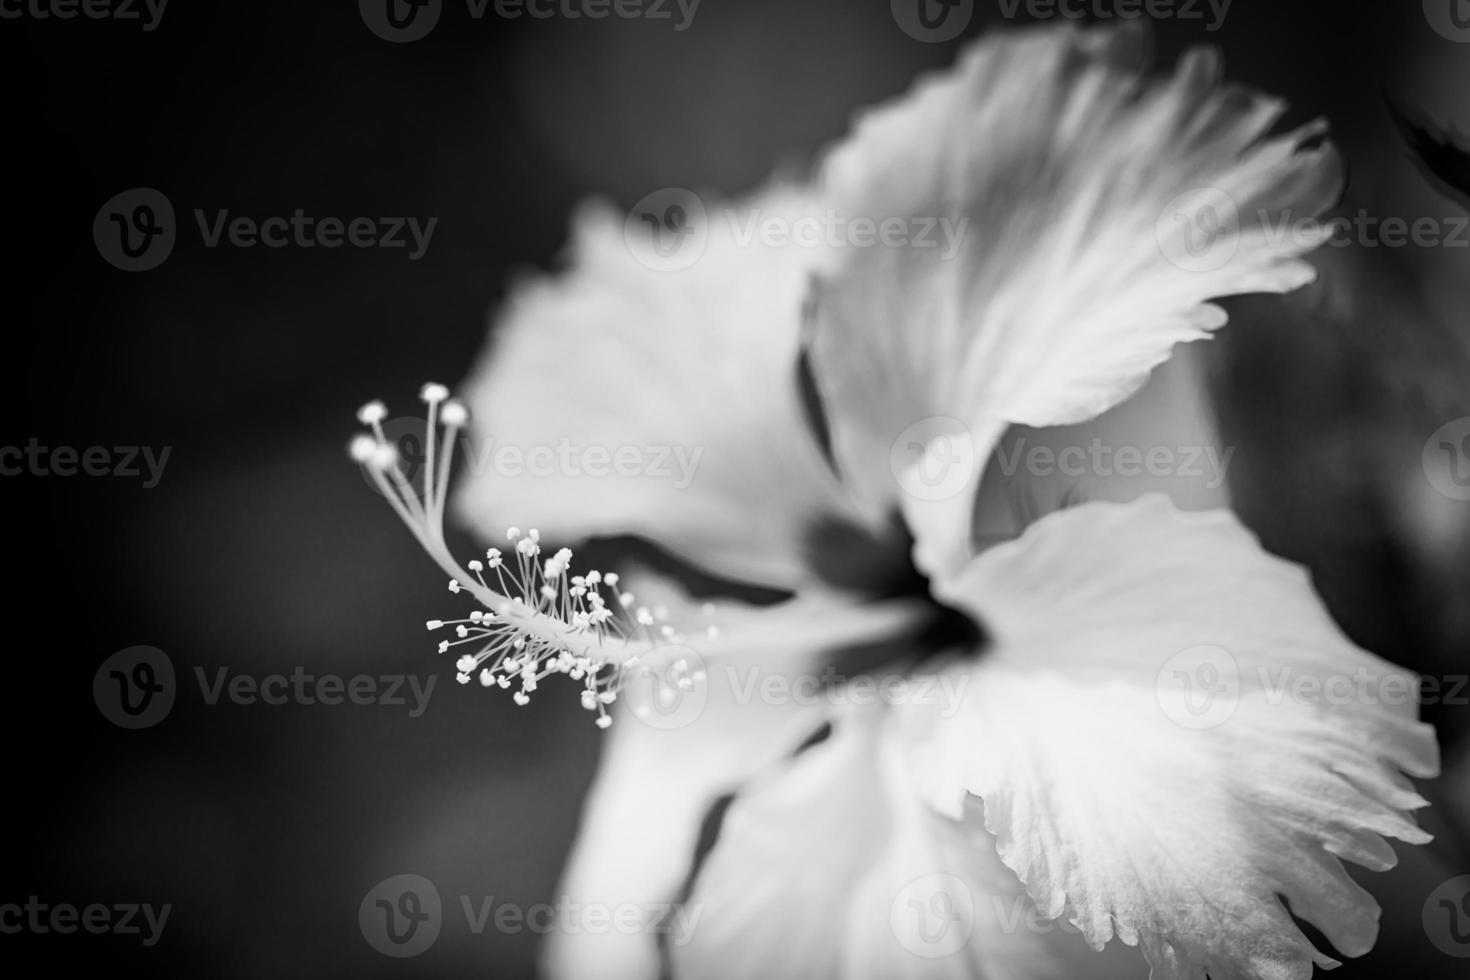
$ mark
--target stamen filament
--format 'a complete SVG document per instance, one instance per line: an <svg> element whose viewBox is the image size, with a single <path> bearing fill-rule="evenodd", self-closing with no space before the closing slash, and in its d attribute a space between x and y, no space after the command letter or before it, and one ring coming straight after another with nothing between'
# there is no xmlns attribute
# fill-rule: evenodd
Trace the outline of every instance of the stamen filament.
<svg viewBox="0 0 1470 980"><path fill-rule="evenodd" d="M485 552L496 586L486 581L485 564L476 559L463 568L449 550L442 528L454 449L469 413L442 385L425 384L420 395L428 407L422 497L400 468L397 452L382 429L387 407L376 401L362 407L357 416L371 431L353 440L350 455L364 466L397 515L448 578L450 592L467 591L490 612L474 612L466 619L427 621L428 630L454 627L456 638L439 643L439 653L464 644L482 643L477 652L459 657L457 681L466 685L477 670L482 686L506 689L518 680L515 703L525 705L540 682L560 673L584 682L582 707L597 713L597 725L603 729L612 723L605 707L615 701L625 673L641 667L642 656L667 643L682 643L683 637L664 621L668 610L639 608L630 616L634 596L617 590L618 575L594 570L582 575L570 576L572 552L564 548L542 561L539 531L508 528L507 537L515 552L515 567L510 572L498 547Z"/></svg>

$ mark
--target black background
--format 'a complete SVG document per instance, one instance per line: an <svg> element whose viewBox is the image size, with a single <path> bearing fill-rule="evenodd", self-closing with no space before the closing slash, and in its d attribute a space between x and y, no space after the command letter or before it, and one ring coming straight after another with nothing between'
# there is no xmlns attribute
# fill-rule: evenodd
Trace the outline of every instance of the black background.
<svg viewBox="0 0 1470 980"><path fill-rule="evenodd" d="M474 21L453 1L428 39L394 46L367 31L353 2L211 4L174 0L153 33L134 22L0 20L8 191L4 228L5 370L0 445L173 447L160 485L119 478L4 477L7 653L0 727L8 827L0 869L0 901L172 903L173 913L157 948L120 936L0 936L0 961L223 977L527 975L536 937L450 930L419 960L389 961L365 945L355 922L360 898L380 878L411 871L433 878L441 891L529 904L551 898L600 741L572 698L543 698L524 711L454 681L421 623L455 610L439 576L343 453L357 405L375 395L405 406L424 379L458 382L485 341L487 317L518 270L551 264L576 201L597 193L624 207L665 185L742 192L843 134L854 109L902 91L917 71L950 63L961 42L929 45L903 35L884 1L705 0L688 32L650 21ZM1415 384L1464 389L1452 358L1386 365L1376 319L1356 346L1321 332L1283 343L1265 330L1280 308L1243 302L1238 330L1219 346L1227 427L1242 444L1240 506L1277 551L1310 561L1336 611L1358 641L1419 670L1447 673L1464 653L1464 541L1449 568L1427 569L1382 510L1384 459L1409 460L1445 415ZM1231 76L1288 97L1296 119L1326 113L1353 163L1354 193L1422 201L1380 98L1385 85L1449 107L1464 90L1423 67L1470 54L1428 30L1417 6L1237 0L1219 33L1179 20L1157 24L1156 47L1167 65L1187 43L1220 44ZM204 705L191 671L439 674L430 710L415 720L401 707ZM438 217L428 254L410 262L403 250L204 247L192 209L250 215ZM1385 903L1384 936L1375 952L1338 975L1460 976L1464 966L1431 949L1418 922L1423 894L1464 863L1444 849L1370 881ZM110 653L137 643L159 646L185 677L179 704L160 726L132 733L108 724L91 700L92 674ZM179 213L179 245L159 269L125 274L98 257L90 227L104 200L137 185L163 190ZM1382 294L1423 302L1416 256L1386 258ZM996 5L980 4L970 36L999 20Z"/></svg>

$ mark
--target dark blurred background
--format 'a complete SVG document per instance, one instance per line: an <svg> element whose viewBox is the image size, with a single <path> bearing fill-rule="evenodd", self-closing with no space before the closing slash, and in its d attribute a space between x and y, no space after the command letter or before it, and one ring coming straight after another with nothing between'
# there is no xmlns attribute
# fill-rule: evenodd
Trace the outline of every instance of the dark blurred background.
<svg viewBox="0 0 1470 980"><path fill-rule="evenodd" d="M666 20L480 18L452 0L427 38L397 45L373 35L354 2L204 5L173 0L153 30L125 20L0 18L8 180L2 445L172 447L162 479L3 477L9 652L1 726L9 844L0 855L0 902L171 903L173 911L156 947L125 936L0 935L0 963L35 955L52 969L106 962L112 972L220 976L528 976L537 936L446 928L432 950L410 961L381 957L358 932L357 906L374 883L401 872L429 876L449 903L462 894L528 905L551 899L600 741L573 698L542 698L526 710L457 684L422 622L457 611L438 574L343 453L357 405L373 395L408 408L423 379L458 382L485 341L487 317L518 272L552 264L577 201L602 194L623 207L666 185L741 193L843 134L855 109L902 91L917 71L948 64L964 41L1001 21L1001 5L980 3L961 39L923 44L899 29L887 0L704 0L687 31ZM1245 300L1211 355L1241 511L1275 551L1308 562L1339 619L1360 644L1427 674L1464 672L1470 625L1470 505L1435 494L1419 467L1423 444L1440 425L1466 415L1470 249L1333 251L1323 283L1287 301ZM1346 206L1412 218L1466 213L1415 168L1385 109L1385 92L1465 129L1470 46L1435 31L1418 3L1237 0L1216 32L1203 20L1158 21L1155 44L1165 65L1192 42L1220 45L1230 76L1288 97L1294 119L1327 114L1352 164ZM1425 895L1449 875L1470 872L1441 801L1427 821L1446 842L1365 881L1386 906L1379 948L1337 975L1463 977L1464 963L1433 948L1419 920ZM193 671L415 675L439 680L422 717L404 707L204 704ZM192 220L196 207L212 214L438 218L428 249L207 247ZM164 722L135 732L110 724L92 700L93 674L110 654L143 643L168 653L183 691ZM98 255L91 224L105 201L134 186L160 189L178 212L179 242L152 271L122 272ZM1467 708L1432 709L1453 749Z"/></svg>

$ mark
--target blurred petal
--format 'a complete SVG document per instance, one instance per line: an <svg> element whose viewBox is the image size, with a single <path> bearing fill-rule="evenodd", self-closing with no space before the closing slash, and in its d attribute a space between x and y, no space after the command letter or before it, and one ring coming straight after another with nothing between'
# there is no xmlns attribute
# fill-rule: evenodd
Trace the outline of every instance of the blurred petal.
<svg viewBox="0 0 1470 980"><path fill-rule="evenodd" d="M795 749L825 722L827 708L821 704L761 697L752 677L789 677L817 670L818 656L831 646L886 637L912 625L913 606L898 603L855 606L829 596L813 595L768 608L717 605L712 618L722 629L720 638L691 647L670 647L664 654L692 659L705 669L696 687L666 702L635 682L624 688L598 775L585 805L581 830L559 893L577 906L664 903L675 900L691 868L703 821L715 801ZM550 937L545 952L546 973L551 977L654 978L660 970L655 933L560 931ZM667 590L646 581L631 586L641 601L670 604L673 622L690 621L696 614Z"/></svg>
<svg viewBox="0 0 1470 980"><path fill-rule="evenodd" d="M921 801L889 739L882 738L882 712L870 711L840 719L830 737L736 797L686 908L698 921L684 943L671 945L674 975L684 980L770 980L787 977L892 980L903 978L1045 977L1056 973L1039 936L1017 927L1030 906L1018 881L996 858L994 838L978 826L936 815Z"/></svg>
<svg viewBox="0 0 1470 980"><path fill-rule="evenodd" d="M623 219L603 206L585 209L577 219L568 272L522 285L508 303L487 353L465 388L474 416L474 475L460 486L456 504L462 516L486 535L498 537L506 524L537 527L553 540L573 540L601 534L639 533L716 573L772 585L792 585L804 576L800 560L804 532L815 517L842 513L848 508L803 412L798 377L800 319L816 251L765 248L739 238L740 223L711 215L692 233L709 237L688 239L692 264L674 271L649 266L626 237ZM794 192L778 191L741 205L764 216L794 213L804 205ZM493 452L506 447L528 455L515 473L492 464ZM619 449L635 454L637 472L623 476L613 469Z"/></svg>
<svg viewBox="0 0 1470 980"><path fill-rule="evenodd" d="M811 340L813 368L831 415L834 452L868 507L880 510L899 502L915 534L920 566L943 575L955 571L967 556L977 469L1008 423L1046 426L1083 422L1130 396L1177 343L1204 338L1227 319L1210 297L1291 290L1313 279L1313 268L1297 257L1321 239L1297 224L1333 203L1340 170L1330 147L1308 148L1325 130L1319 122L1272 139L1262 139L1284 109L1279 101L1219 84L1218 58L1204 49L1185 54L1172 80L1140 81L1141 36L1130 29L1087 31L1067 27L997 35L974 46L953 71L922 81L907 98L870 114L826 162L821 179L825 200L846 215L950 221L958 248L905 246L852 249L839 273L818 287ZM913 491L911 479L933 487L928 470L950 458L971 472L941 495ZM954 452L955 440L972 443L972 453Z"/></svg>
<svg viewBox="0 0 1470 980"><path fill-rule="evenodd" d="M1397 861L1385 837L1419 844L1429 840L1407 813L1425 804L1404 776L1435 776L1438 751L1431 727L1418 723L1411 675L1353 646L1326 616L1303 569L1269 556L1227 511L1185 515L1156 495L1130 505L1090 504L1045 517L1017 541L995 547L975 560L945 598L985 618L996 644L974 667L964 708L950 720L908 711L925 789L942 812L957 815L967 792L979 796L1005 863L1019 874L1045 915L1067 917L1097 949L1114 936L1141 946L1156 978L1309 978L1313 964L1333 966L1294 925L1277 895L1348 957L1364 954L1376 939L1379 907L1347 874L1339 858L1381 871Z"/></svg>

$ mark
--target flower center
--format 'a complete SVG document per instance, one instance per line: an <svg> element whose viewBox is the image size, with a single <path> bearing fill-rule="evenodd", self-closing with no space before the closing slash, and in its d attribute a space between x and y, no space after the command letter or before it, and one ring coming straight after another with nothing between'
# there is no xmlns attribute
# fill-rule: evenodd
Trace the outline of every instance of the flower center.
<svg viewBox="0 0 1470 980"><path fill-rule="evenodd" d="M938 602L931 593L928 579L912 562L912 537L896 514L886 535L879 536L858 525L835 518L815 523L807 532L805 554L808 565L826 584L876 601L921 600L929 609L916 630L901 637L862 645L850 645L833 652L833 662L852 672L865 672L902 662L919 663L941 653L979 653L988 641L985 626L966 613Z"/></svg>

